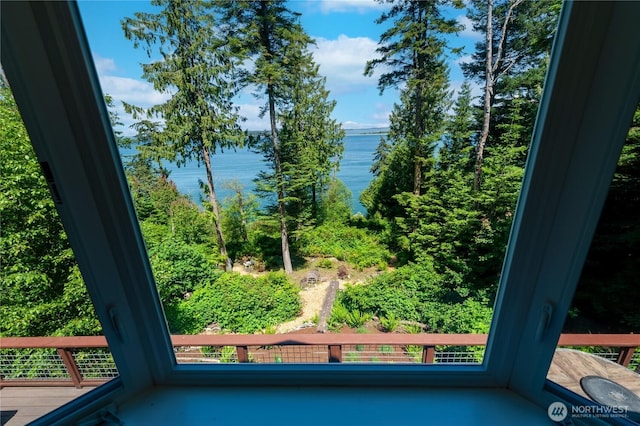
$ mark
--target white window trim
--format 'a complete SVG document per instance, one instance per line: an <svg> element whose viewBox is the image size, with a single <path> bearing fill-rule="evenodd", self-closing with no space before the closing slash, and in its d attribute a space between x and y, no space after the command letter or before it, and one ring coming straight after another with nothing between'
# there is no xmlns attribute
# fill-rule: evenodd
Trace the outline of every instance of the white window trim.
<svg viewBox="0 0 640 426"><path fill-rule="evenodd" d="M62 202L58 208L121 377L100 390L101 398L89 408L74 403L48 418L77 419L109 403L124 401L152 386L250 384L307 385L381 385L509 388L542 406L557 397L542 388L609 185L640 91L640 40L636 33L640 15L640 2L565 2L544 92L500 286L484 364L477 367L425 365L418 366L308 365L250 365L216 366L177 365L115 143L76 4L61 2L2 2L2 62L40 162L48 162ZM542 314L545 306L553 307L547 322Z"/></svg>

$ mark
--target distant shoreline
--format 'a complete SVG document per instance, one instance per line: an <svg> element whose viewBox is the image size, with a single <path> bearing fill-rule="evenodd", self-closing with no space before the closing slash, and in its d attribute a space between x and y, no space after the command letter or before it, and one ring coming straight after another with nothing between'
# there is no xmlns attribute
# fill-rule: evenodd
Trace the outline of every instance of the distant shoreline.
<svg viewBox="0 0 640 426"><path fill-rule="evenodd" d="M344 129L346 135L352 136L363 135L385 135L389 133L389 128L367 128L363 129Z"/></svg>
<svg viewBox="0 0 640 426"><path fill-rule="evenodd" d="M385 135L389 133L390 129L388 128L361 128L359 129L343 129L345 133L345 136L372 135ZM270 132L267 130L260 130L262 131L254 130L248 130L247 132L251 135L267 134Z"/></svg>

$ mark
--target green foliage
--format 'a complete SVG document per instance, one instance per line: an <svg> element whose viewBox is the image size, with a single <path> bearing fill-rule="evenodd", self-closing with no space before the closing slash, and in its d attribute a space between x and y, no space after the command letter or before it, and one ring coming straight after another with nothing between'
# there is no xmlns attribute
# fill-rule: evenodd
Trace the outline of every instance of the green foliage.
<svg viewBox="0 0 640 426"><path fill-rule="evenodd" d="M414 362L421 362L422 360L423 347L419 345L408 345L404 347L404 349L406 353L413 361Z"/></svg>
<svg viewBox="0 0 640 426"><path fill-rule="evenodd" d="M238 259L244 256L256 255L255 251L256 247L252 246L249 237L249 233L254 227L254 223L257 219L258 215L258 203L254 194L245 194L242 187L237 181L233 181L226 186L233 191L233 195L228 197L223 201L222 216L222 228L226 239L229 256L233 259Z"/></svg>
<svg viewBox="0 0 640 426"><path fill-rule="evenodd" d="M372 315L368 313L363 313L357 309L349 312L346 318L346 323L349 327L353 328L357 328L361 327L368 321L372 318Z"/></svg>
<svg viewBox="0 0 640 426"><path fill-rule="evenodd" d="M378 350L379 350L380 353L386 354L390 354L394 352L394 350L393 346L389 345L381 345Z"/></svg>
<svg viewBox="0 0 640 426"><path fill-rule="evenodd" d="M2 256L1 269L3 285L3 305L26 305L37 304L52 300L62 293L64 283L74 264L74 258L37 159L11 92L7 87L0 87L0 226L2 231L0 235L0 252Z"/></svg>
<svg viewBox="0 0 640 426"><path fill-rule="evenodd" d="M331 259L328 259L322 258L317 264L318 267L325 269L331 269L333 266L333 261L332 263Z"/></svg>
<svg viewBox="0 0 640 426"><path fill-rule="evenodd" d="M396 331L400 324L400 320L392 313L391 313L386 316L379 316L380 326L381 330L385 332L392 332Z"/></svg>
<svg viewBox="0 0 640 426"><path fill-rule="evenodd" d="M390 273L383 273L367 284L347 287L339 296L332 312L332 318L346 322L352 319L355 312L357 316L376 315L390 327L399 323L399 319L426 324L429 332L464 333L483 333L488 331L492 311L487 300L461 296L458 291L448 290L441 282L442 277L429 266L410 264ZM411 332L415 328L418 333L422 329L416 324L413 328L409 325L403 325L404 331Z"/></svg>
<svg viewBox="0 0 640 426"><path fill-rule="evenodd" d="M2 298L0 305L0 336L39 336L84 334L89 335L99 334L101 330L68 241L16 105L9 88L0 85L0 230L0 252L2 256L0 267Z"/></svg>
<svg viewBox="0 0 640 426"><path fill-rule="evenodd" d="M423 321L431 332L444 333L475 334L488 333L493 309L484 302L468 298L459 303L435 303L425 304L422 314Z"/></svg>
<svg viewBox="0 0 640 426"><path fill-rule="evenodd" d="M332 179L329 184L326 192L322 195L319 223L346 223L349 219L351 215L351 200L352 196L351 192L341 180L337 179Z"/></svg>
<svg viewBox="0 0 640 426"><path fill-rule="evenodd" d="M351 264L360 269L388 262L390 255L389 251L381 244L378 238L365 230L337 223L331 223L319 226L306 232L300 236L299 250L302 255L309 256L320 256L333 257Z"/></svg>
<svg viewBox="0 0 640 426"><path fill-rule="evenodd" d="M403 328L406 333L411 334L417 334L421 333L425 330L424 329L421 325L413 323L414 324L407 324L403 325Z"/></svg>
<svg viewBox="0 0 640 426"><path fill-rule="evenodd" d="M216 269L216 264L206 257L206 250L194 245L188 245L178 240L168 239L149 249L149 256L159 294L164 304L168 304L183 298L186 292L192 292L220 276L223 272Z"/></svg>
<svg viewBox="0 0 640 426"><path fill-rule="evenodd" d="M338 301L333 305L330 317L328 322L330 327L333 329L338 329L344 325L347 321L349 317L349 311L343 304Z"/></svg>
<svg viewBox="0 0 640 426"><path fill-rule="evenodd" d="M171 315L167 314L172 331L177 332L198 333L210 323L217 323L223 329L231 332L252 333L291 319L298 315L300 310L300 303L297 286L293 285L282 273L271 273L259 278L231 273L224 273L209 283L194 291L191 297L171 307Z"/></svg>
<svg viewBox="0 0 640 426"><path fill-rule="evenodd" d="M338 300L350 311L357 310L370 313L379 317L392 315L403 320L420 321L419 307L422 300L431 297L436 297L443 292L439 286L439 275L434 272L432 267L423 265L407 265L399 268L392 272L384 273L375 278L369 284L353 286L347 286L343 292L339 293Z"/></svg>
<svg viewBox="0 0 640 426"><path fill-rule="evenodd" d="M159 91L171 94L165 102L146 108L124 103L125 110L140 121L139 138L145 141L140 154L146 159L163 159L183 165L192 160L205 167L207 191L212 208L217 244L227 269L233 267L227 256L226 246L221 225L221 217L212 178L211 157L220 149L235 147L243 144L245 137L239 126L238 108L231 101L241 88L233 77L242 61L235 53L235 46L220 36L212 3L205 1L183 1L158 0L154 3L158 13L136 12L134 16L122 20L122 27L126 38L132 41L135 48L142 47L149 57L157 55L161 58L142 65L143 77ZM153 122L148 125L150 119L162 119L162 127Z"/></svg>
<svg viewBox="0 0 640 426"><path fill-rule="evenodd" d="M259 136L253 146L264 155L269 170L261 172L256 180L257 190L271 199L275 196L277 214L280 222L281 252L284 269L289 275L293 270L289 242L287 221L292 219L286 211L293 212L295 221L300 225L306 222L309 215L315 216L317 194L323 190L327 177L341 156L343 133L339 125L330 116L336 102L329 100L324 78L320 77L309 48L313 41L303 30L297 14L288 9L284 2L245 1L241 2L218 2L219 10L227 24L222 35L238 47L238 59L251 64L251 68L244 70L242 83L253 84L257 91L256 95L265 101L261 114L268 114L270 125L269 133Z"/></svg>

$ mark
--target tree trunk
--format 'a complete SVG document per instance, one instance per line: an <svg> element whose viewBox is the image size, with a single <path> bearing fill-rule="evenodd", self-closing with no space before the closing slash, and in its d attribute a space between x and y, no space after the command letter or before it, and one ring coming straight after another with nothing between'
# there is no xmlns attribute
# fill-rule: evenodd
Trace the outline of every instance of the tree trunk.
<svg viewBox="0 0 640 426"><path fill-rule="evenodd" d="M209 149L203 146L203 155L207 178L207 182L209 193L209 198L214 216L215 230L221 255L225 260L225 270L230 272L233 268L230 257L229 259L221 225L221 216L219 206L215 192L213 180L213 174L211 166L210 154Z"/></svg>
<svg viewBox="0 0 640 426"><path fill-rule="evenodd" d="M416 106L414 128L415 147L414 154L414 165L413 194L420 197L422 182L422 160L423 156L422 147L422 141L424 134L423 112L424 106L424 92L423 88L424 80L424 75L419 75L419 81L416 88ZM425 65L424 56L423 52L418 52L414 58L414 62L419 74L423 74ZM416 18L418 22L422 22L424 18L422 8L418 8Z"/></svg>
<svg viewBox="0 0 640 426"><path fill-rule="evenodd" d="M247 223L244 211L244 202L243 198L242 191L239 189L237 193L238 197L238 205L240 217L241 218L242 234L243 241L248 242Z"/></svg>
<svg viewBox="0 0 640 426"><path fill-rule="evenodd" d="M475 190L479 190L482 182L482 168L484 151L488 138L490 127L491 113L494 97L494 87L499 75L498 72L503 57L508 25L515 8L525 0L510 0L510 4L502 24L500 37L495 58L493 56L493 26L492 22L493 8L493 0L487 0L486 48L486 61L485 70L486 74L484 95L483 124L481 135L476 152L474 187ZM513 63L507 66L503 73L513 65Z"/></svg>
<svg viewBox="0 0 640 426"><path fill-rule="evenodd" d="M316 185L314 182L311 186L312 194L312 216L314 220L317 220L317 200Z"/></svg>
<svg viewBox="0 0 640 426"><path fill-rule="evenodd" d="M280 158L278 135L276 124L275 104L271 86L268 87L268 98L271 133L274 155L274 161L279 213L280 218L281 238L282 253L284 268L286 274L291 274L293 271L291 260L286 221L286 212L284 198L283 179Z"/></svg>
<svg viewBox="0 0 640 426"><path fill-rule="evenodd" d="M489 133L493 92L493 28L492 24L493 0L487 0L486 44L485 49L486 58L485 67L485 81L484 96L483 119L483 123L481 135L476 151L476 156L474 172L474 189L479 190L482 178L482 167L484 150Z"/></svg>

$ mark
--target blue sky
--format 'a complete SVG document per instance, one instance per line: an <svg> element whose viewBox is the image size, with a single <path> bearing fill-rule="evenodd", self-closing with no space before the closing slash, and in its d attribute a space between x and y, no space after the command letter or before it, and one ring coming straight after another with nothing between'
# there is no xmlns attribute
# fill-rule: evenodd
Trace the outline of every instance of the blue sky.
<svg viewBox="0 0 640 426"><path fill-rule="evenodd" d="M366 61L374 57L378 41L383 28L374 22L386 7L372 0L295 0L289 2L289 8L302 13L301 22L306 32L316 40L316 46L311 49L315 60L320 66L320 73L327 78L327 87L337 104L332 116L346 128L386 127L393 104L397 99L397 91L389 88L381 97L377 89L377 75L370 77L362 76ZM151 85L142 79L140 64L150 61L142 49L133 49L133 43L125 39L120 24L122 18L131 16L138 11L154 11L147 1L108 1L80 0L79 5L104 93L110 94L116 102L121 121L128 127L133 120L125 114L119 100L145 107L164 101L169 95L155 91ZM471 53L473 45L478 39L478 34L472 32L464 10L450 10L449 15L465 25L465 30L460 33L454 41L455 45L466 47L462 58L451 58L450 64L452 89L458 89L463 79L458 63ZM243 127L254 131L268 128L266 118L260 120L258 113L263 101L253 97L249 88L236 101L242 115L247 117Z"/></svg>

